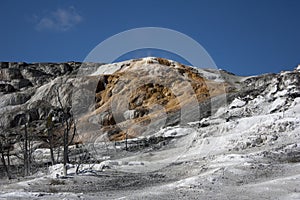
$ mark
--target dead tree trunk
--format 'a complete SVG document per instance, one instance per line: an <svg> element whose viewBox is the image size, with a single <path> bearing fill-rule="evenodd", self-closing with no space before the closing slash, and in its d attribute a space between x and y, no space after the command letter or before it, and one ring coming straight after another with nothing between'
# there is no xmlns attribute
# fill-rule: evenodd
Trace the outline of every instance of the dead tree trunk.
<svg viewBox="0 0 300 200"><path fill-rule="evenodd" d="M52 115L49 115L47 119L47 130L48 142L50 153L51 160L51 164L53 165L55 164L54 151L54 141L52 127L53 129Z"/></svg>
<svg viewBox="0 0 300 200"><path fill-rule="evenodd" d="M66 176L67 174L67 163L69 162L68 155L68 131L66 130L64 131L63 142L64 146L63 157L63 167L64 165L63 171L63 175Z"/></svg>
<svg viewBox="0 0 300 200"><path fill-rule="evenodd" d="M23 151L24 155L24 175L27 176L29 175L30 169L29 151L28 136L27 124L25 122L24 137L24 153Z"/></svg>
<svg viewBox="0 0 300 200"><path fill-rule="evenodd" d="M54 151L53 148L54 148L53 145L53 133L50 131L48 131L49 142L49 146L51 159L51 164L54 165L55 165Z"/></svg>
<svg viewBox="0 0 300 200"><path fill-rule="evenodd" d="M8 135L10 134L6 134L2 126L0 128L0 159L4 168L4 171L8 179L11 179L12 177L11 173L10 172L10 153L11 149L13 146L11 140Z"/></svg>
<svg viewBox="0 0 300 200"><path fill-rule="evenodd" d="M125 150L128 151L128 135L126 131L125 136Z"/></svg>
<svg viewBox="0 0 300 200"><path fill-rule="evenodd" d="M11 179L11 176L9 170L9 164L6 164L5 155L4 144L2 142L4 141L0 141L0 145L1 161L2 163L7 177L9 178L7 179ZM9 155L7 155L8 160L9 159Z"/></svg>
<svg viewBox="0 0 300 200"><path fill-rule="evenodd" d="M74 138L74 136L76 129L74 124L74 132L71 141L69 139L71 127L73 122L73 117L69 109L63 106L59 92L58 86L56 89L58 103L59 103L61 111L62 111L61 122L63 127L66 127L64 128L63 141L63 175L66 176L67 174L67 163L69 163L69 149L68 147L72 142Z"/></svg>
<svg viewBox="0 0 300 200"><path fill-rule="evenodd" d="M10 167L10 148L8 148L6 153L7 159L7 166Z"/></svg>

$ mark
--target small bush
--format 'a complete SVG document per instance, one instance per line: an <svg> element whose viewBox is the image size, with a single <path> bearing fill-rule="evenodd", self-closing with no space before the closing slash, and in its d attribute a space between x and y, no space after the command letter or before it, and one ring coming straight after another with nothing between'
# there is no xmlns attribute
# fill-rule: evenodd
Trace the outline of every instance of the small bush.
<svg viewBox="0 0 300 200"><path fill-rule="evenodd" d="M156 58L156 59L159 63L160 64L168 66L172 65L170 64L172 63L168 60L163 58Z"/></svg>
<svg viewBox="0 0 300 200"><path fill-rule="evenodd" d="M50 187L49 190L50 193L58 193L58 190L56 188Z"/></svg>
<svg viewBox="0 0 300 200"><path fill-rule="evenodd" d="M290 163L296 163L300 162L300 158L298 157L291 157L287 159L287 162Z"/></svg>
<svg viewBox="0 0 300 200"><path fill-rule="evenodd" d="M65 181L57 179L51 179L50 184L51 185L65 185Z"/></svg>

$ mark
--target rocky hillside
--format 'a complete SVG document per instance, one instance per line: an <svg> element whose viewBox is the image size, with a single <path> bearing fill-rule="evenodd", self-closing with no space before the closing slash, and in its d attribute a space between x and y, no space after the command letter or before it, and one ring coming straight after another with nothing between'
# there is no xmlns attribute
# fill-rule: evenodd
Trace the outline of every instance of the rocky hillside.
<svg viewBox="0 0 300 200"><path fill-rule="evenodd" d="M38 198L51 199L63 198L82 199L178 199L299 199L300 161L300 67L292 71L248 77L240 77L222 70L212 69L199 69L161 58L146 58L111 64L79 63L47 64L1 63L1 82L1 133L11 138L12 154L20 153L19 136L23 134L25 122L35 140L33 156L39 162L49 162L50 157L47 144L47 129L53 131L58 142L63 130L60 121L61 117L74 118L73 130L76 126L76 137L73 143L82 144L70 148L72 161L79 156L88 155L85 163L74 162L68 165L71 179L54 178L63 171L61 163L50 167L47 172L27 180L0 186L0 198L17 198L21 196L26 199ZM81 172L79 176L74 176L77 169ZM12 163L18 160L12 156Z"/></svg>
<svg viewBox="0 0 300 200"><path fill-rule="evenodd" d="M80 119L78 123L78 130L81 128L85 133L85 137L89 137L100 131L100 134L106 134L110 140L124 140L125 137L134 138L138 136L151 134L166 126L171 125L198 120L201 116L199 110L199 103L207 102L210 99L225 93L232 89L228 83L209 80L200 74L196 68L191 68L175 62L158 58L144 58L146 59L134 60L127 62L118 63L114 71L104 74L101 70L112 67L109 65L105 65L100 67L91 77L97 79L97 86L91 88L95 88L95 101L94 110L88 109L85 116L82 115L82 111L80 109ZM76 108L81 108L82 102L79 105L75 104ZM79 94L87 93L81 91ZM75 97L80 96L75 93ZM207 112L211 108L206 108ZM90 128L95 126L96 129Z"/></svg>
<svg viewBox="0 0 300 200"><path fill-rule="evenodd" d="M210 80L204 76L195 68L188 67L172 61L156 58L146 58L148 59L133 60L121 63L104 65L92 63L37 63L30 64L24 63L10 63L2 62L0 66L1 93L0 102L1 115L0 126L14 141L22 131L23 124L27 123L37 141L41 141L45 136L46 127L49 116L54 119L54 131L58 136L62 132L58 122L65 108L76 115L78 135L75 142L85 142L101 135L108 135L109 140L125 140L125 134L129 138L152 133L168 124L176 125L181 122L180 115L182 108L189 107L186 122L198 120L201 116L197 113L193 115L193 106L197 109L198 103L204 102L215 96L226 93L234 88L228 83ZM155 122L154 126L146 130L147 125ZM88 103L84 99L93 100ZM158 121L168 120L164 123ZM75 108L72 111L72 104Z"/></svg>

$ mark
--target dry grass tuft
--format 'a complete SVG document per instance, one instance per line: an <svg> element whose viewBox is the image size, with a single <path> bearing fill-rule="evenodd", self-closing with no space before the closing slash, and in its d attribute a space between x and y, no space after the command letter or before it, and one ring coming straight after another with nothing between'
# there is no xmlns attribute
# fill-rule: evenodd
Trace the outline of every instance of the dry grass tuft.
<svg viewBox="0 0 300 200"><path fill-rule="evenodd" d="M172 63L168 60L163 58L156 58L156 59L159 63L160 64L168 66L172 65L170 64Z"/></svg>

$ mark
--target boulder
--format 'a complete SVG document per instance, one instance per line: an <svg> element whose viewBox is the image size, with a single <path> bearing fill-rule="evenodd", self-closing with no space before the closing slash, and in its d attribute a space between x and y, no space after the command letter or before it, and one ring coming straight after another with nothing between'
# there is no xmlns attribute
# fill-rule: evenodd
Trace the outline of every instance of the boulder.
<svg viewBox="0 0 300 200"><path fill-rule="evenodd" d="M34 85L27 79L14 79L16 80L12 80L11 83L14 87L14 88L19 89L27 87L31 87Z"/></svg>
<svg viewBox="0 0 300 200"><path fill-rule="evenodd" d="M129 110L125 111L123 115L126 120L134 119L137 118L142 117L147 114L148 114L148 110L146 109L140 108L142 109Z"/></svg>
<svg viewBox="0 0 300 200"><path fill-rule="evenodd" d="M125 111L123 115L126 120L128 120L136 118L136 110L128 110L126 111Z"/></svg>
<svg viewBox="0 0 300 200"><path fill-rule="evenodd" d="M112 113L108 111L104 111L106 112L103 112L97 115L92 116L89 118L89 122L94 124L98 124L102 126L106 126L115 125L116 123Z"/></svg>
<svg viewBox="0 0 300 200"><path fill-rule="evenodd" d="M73 71L73 68L67 63L39 63L37 68L41 71L52 76L61 76L67 74L68 74Z"/></svg>
<svg viewBox="0 0 300 200"><path fill-rule="evenodd" d="M0 69L0 80L3 80L10 81L14 79L22 79L23 77L19 69L15 68L3 68L5 69Z"/></svg>
<svg viewBox="0 0 300 200"><path fill-rule="evenodd" d="M0 62L0 69L8 68L9 67L9 63L7 62Z"/></svg>
<svg viewBox="0 0 300 200"><path fill-rule="evenodd" d="M8 84L0 84L0 92L5 93L3 94L15 92L16 90L12 85Z"/></svg>
<svg viewBox="0 0 300 200"><path fill-rule="evenodd" d="M28 92L20 92L16 93L12 93L0 96L0 108L2 108L6 106L20 105L25 103L26 102L30 99L32 94Z"/></svg>
<svg viewBox="0 0 300 200"><path fill-rule="evenodd" d="M17 68L17 69L26 67L28 64L24 62L9 62L8 64L9 68Z"/></svg>
<svg viewBox="0 0 300 200"><path fill-rule="evenodd" d="M237 98L235 99L234 100L230 105L229 107L230 109L243 107L246 103L246 102L240 99Z"/></svg>

